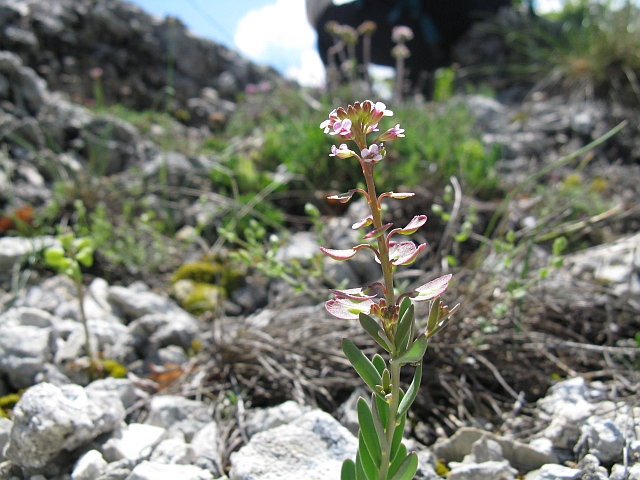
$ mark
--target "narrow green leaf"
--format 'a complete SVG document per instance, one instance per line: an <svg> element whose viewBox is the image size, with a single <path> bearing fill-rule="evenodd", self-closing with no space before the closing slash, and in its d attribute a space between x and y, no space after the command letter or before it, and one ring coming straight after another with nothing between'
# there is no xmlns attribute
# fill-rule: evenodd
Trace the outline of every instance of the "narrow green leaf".
<svg viewBox="0 0 640 480"><path fill-rule="evenodd" d="M400 402L397 415L397 419L399 420L401 416L406 414L411 405L414 401L417 395L421 383L422 373L422 359L416 367L413 379L402 401Z"/></svg>
<svg viewBox="0 0 640 480"><path fill-rule="evenodd" d="M356 463L355 461L356 469L356 476L357 480L372 480L367 477L362 463L361 452L359 448L357 455L356 453Z"/></svg>
<svg viewBox="0 0 640 480"><path fill-rule="evenodd" d="M374 462L376 467L380 467L381 457L381 447L372 414L371 410L363 397L358 398L357 406L358 420L360 428L360 432L363 437L368 450L371 457Z"/></svg>
<svg viewBox="0 0 640 480"><path fill-rule="evenodd" d="M362 468L368 480L377 480L379 470L371 455L366 443L362 430L361 429L358 436L359 440L359 446L358 453Z"/></svg>
<svg viewBox="0 0 640 480"><path fill-rule="evenodd" d="M401 464L407 456L407 452L406 448L404 444L400 443L398 451L393 459L389 468L387 478L391 478L399 468Z"/></svg>
<svg viewBox="0 0 640 480"><path fill-rule="evenodd" d="M356 480L356 469L355 464L352 460L348 459L343 462L341 470L341 480Z"/></svg>
<svg viewBox="0 0 640 480"><path fill-rule="evenodd" d="M390 480L412 480L417 470L418 466L418 458L416 453L413 452L405 458L396 471L390 478Z"/></svg>
<svg viewBox="0 0 640 480"><path fill-rule="evenodd" d="M387 421L389 413L389 405L384 398L380 396L376 396L376 403L381 421L383 425L387 425Z"/></svg>
<svg viewBox="0 0 640 480"><path fill-rule="evenodd" d="M391 448L391 452L390 457L393 462L398 454L399 449L402 444L403 437L405 424L406 420L406 415L403 415L398 423L393 436Z"/></svg>
<svg viewBox="0 0 640 480"><path fill-rule="evenodd" d="M415 363L421 361L426 351L427 347L428 341L425 335L420 335L407 350L404 354L397 358L389 360L392 363L400 363L398 364Z"/></svg>
<svg viewBox="0 0 640 480"><path fill-rule="evenodd" d="M412 303L410 299L411 298L405 297L401 303L399 311L399 318L403 317L406 311Z"/></svg>
<svg viewBox="0 0 640 480"><path fill-rule="evenodd" d="M405 340L411 328L411 325L414 321L415 315L415 308L412 303L406 310L400 320L397 326L395 337L395 344L399 352L403 343L407 343Z"/></svg>
<svg viewBox="0 0 640 480"><path fill-rule="evenodd" d="M389 451L389 447L385 432L385 428L382 423L378 406L378 402L376 400L378 397L374 394L372 394L371 402L372 408L372 416L375 428L380 444L381 449L383 453Z"/></svg>
<svg viewBox="0 0 640 480"><path fill-rule="evenodd" d="M384 371L386 368L386 364L382 356L378 354L374 354L372 358L372 362L379 374L382 376Z"/></svg>
<svg viewBox="0 0 640 480"><path fill-rule="evenodd" d="M379 395L383 395L376 391L376 385L382 385L382 378L378 371L371 361L348 339L344 338L342 342L343 351L357 372L372 391L376 392Z"/></svg>
<svg viewBox="0 0 640 480"><path fill-rule="evenodd" d="M365 330L380 346L388 352L392 351L391 343L390 342L380 325L371 317L363 313L360 313L359 318L360 323Z"/></svg>

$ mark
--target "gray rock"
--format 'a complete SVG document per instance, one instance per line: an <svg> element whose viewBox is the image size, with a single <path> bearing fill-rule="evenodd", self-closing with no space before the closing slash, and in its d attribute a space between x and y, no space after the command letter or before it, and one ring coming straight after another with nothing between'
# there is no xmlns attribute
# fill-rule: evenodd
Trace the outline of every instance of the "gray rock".
<svg viewBox="0 0 640 480"><path fill-rule="evenodd" d="M136 319L144 315L156 313L165 314L171 312L180 310L178 306L171 300L167 297L148 291L148 287L137 284L128 287L116 286L109 287L109 301L112 302L122 310L124 314L132 319Z"/></svg>
<svg viewBox="0 0 640 480"><path fill-rule="evenodd" d="M215 476L221 475L223 471L222 456L222 446L218 426L216 422L212 421L196 432L191 441L194 451L196 459L194 463L199 466L208 468Z"/></svg>
<svg viewBox="0 0 640 480"><path fill-rule="evenodd" d="M100 448L105 459L110 463L122 460L137 460L141 458L149 456L157 444L159 444L166 432L166 429L155 426L136 423L132 423L115 432Z"/></svg>
<svg viewBox="0 0 640 480"><path fill-rule="evenodd" d="M250 437L257 433L289 423L298 418L310 410L310 407L302 406L296 402L292 401L287 401L277 406L268 408L247 410L245 418L245 424L246 434Z"/></svg>
<svg viewBox="0 0 640 480"><path fill-rule="evenodd" d="M5 459L3 452L6 445L8 444L10 436L10 431L12 427L13 423L12 421L6 418L0 417L0 462L4 461Z"/></svg>
<svg viewBox="0 0 640 480"><path fill-rule="evenodd" d="M571 468L556 464L547 464L538 470L530 472L525 476L525 480L578 480L582 474L582 470Z"/></svg>
<svg viewBox="0 0 640 480"><path fill-rule="evenodd" d="M186 351L192 347L192 342L196 339L199 332L200 326L198 322L195 318L183 311L179 313L165 314L158 313L145 315L132 322L128 325L129 332L132 336L135 349L151 360L156 360L157 351L162 348L171 345L175 345L180 347Z"/></svg>
<svg viewBox="0 0 640 480"><path fill-rule="evenodd" d="M165 464L173 464L188 465L193 463L196 458L194 448L185 442L183 438L174 437L162 441L156 446L149 460L153 462Z"/></svg>
<svg viewBox="0 0 640 480"><path fill-rule="evenodd" d="M58 241L54 237L46 236L33 238L11 237L0 237L0 277L10 274L12 268L15 263L24 261L27 256L35 254L51 246L56 245Z"/></svg>
<svg viewBox="0 0 640 480"><path fill-rule="evenodd" d="M13 410L14 418L9 445L4 454L18 466L38 468L45 466L53 457L64 450L70 451L89 442L100 434L111 431L124 419L124 409L121 402L117 396L99 392L86 391L78 385L66 385L59 387L46 383L41 383L28 389Z"/></svg>
<svg viewBox="0 0 640 480"><path fill-rule="evenodd" d="M557 462L557 457L551 452L540 451L528 445L512 440L504 438L498 436L476 428L467 427L463 427L456 432L452 437L443 441L437 443L430 448L437 457L445 460L445 462L461 462L466 454L471 453L473 444L483 437L499 443L502 448L505 457L512 466L522 471L530 471L538 468L547 463Z"/></svg>
<svg viewBox="0 0 640 480"><path fill-rule="evenodd" d="M131 380L123 378L119 379L108 377L110 378L95 380L84 388L87 392L91 391L107 393L113 393L119 397L125 409L127 409L137 401L139 397L136 393L134 386Z"/></svg>
<svg viewBox="0 0 640 480"><path fill-rule="evenodd" d="M357 440L351 433L327 413L314 409L290 423L254 435L248 444L231 455L230 480L298 480L302 478L309 480L325 480L329 478L339 478L342 461L347 458L354 458L357 447Z"/></svg>
<svg viewBox="0 0 640 480"><path fill-rule="evenodd" d="M71 480L93 480L100 476L106 469L107 463L100 452L96 450L90 450L81 456L76 463L71 474Z"/></svg>
<svg viewBox="0 0 640 480"><path fill-rule="evenodd" d="M578 464L575 468L582 471L582 480L608 480L609 476L607 469L601 466L598 458L590 454L586 454Z"/></svg>
<svg viewBox="0 0 640 480"><path fill-rule="evenodd" d="M164 395L160 395L152 398L149 404L149 409L145 424L152 425L168 429L177 423L185 420L201 424L200 428L206 424L210 423L212 418L206 405L197 401L187 399L181 396Z"/></svg>
<svg viewBox="0 0 640 480"><path fill-rule="evenodd" d="M153 462L145 460L135 467L126 480L213 480L214 477L208 472L196 466L190 465L169 465L162 463Z"/></svg>
<svg viewBox="0 0 640 480"><path fill-rule="evenodd" d="M472 452L463 459L463 463L481 463L491 461L500 461L504 460L504 456L501 444L484 436L472 445Z"/></svg>
<svg viewBox="0 0 640 480"><path fill-rule="evenodd" d="M640 462L628 468L623 465L616 464L612 467L611 474L608 480L640 480Z"/></svg>
<svg viewBox="0 0 640 480"><path fill-rule="evenodd" d="M450 480L514 480L518 472L510 466L508 461L489 461L481 463L461 463L456 465L448 474L447 478Z"/></svg>
<svg viewBox="0 0 640 480"><path fill-rule="evenodd" d="M583 421L591 415L595 409L595 406L589 403L587 399L589 391L586 381L581 377L575 377L575 378L557 383L548 390L547 395L537 402L538 408L552 417L564 417L570 421L578 423Z"/></svg>
<svg viewBox="0 0 640 480"><path fill-rule="evenodd" d="M593 416L588 418L585 424L580 427L581 436L574 448L574 452L581 458L588 453L594 456L603 464L612 464L622 459L624 445L626 440L613 421L609 420L604 420L597 416Z"/></svg>
<svg viewBox="0 0 640 480"><path fill-rule="evenodd" d="M12 325L0 325L0 372L4 373L15 388L26 388L33 385L35 376L43 370L44 364L50 360L52 354L49 342L50 342L51 329L32 326Z"/></svg>

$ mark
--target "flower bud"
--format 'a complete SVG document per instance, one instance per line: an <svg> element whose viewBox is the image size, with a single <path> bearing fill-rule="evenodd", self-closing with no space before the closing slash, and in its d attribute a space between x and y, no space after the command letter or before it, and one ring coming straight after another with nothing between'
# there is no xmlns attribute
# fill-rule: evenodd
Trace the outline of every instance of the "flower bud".
<svg viewBox="0 0 640 480"><path fill-rule="evenodd" d="M414 35L412 29L406 26L395 26L392 31L392 41L395 43L404 43L409 41L413 39Z"/></svg>

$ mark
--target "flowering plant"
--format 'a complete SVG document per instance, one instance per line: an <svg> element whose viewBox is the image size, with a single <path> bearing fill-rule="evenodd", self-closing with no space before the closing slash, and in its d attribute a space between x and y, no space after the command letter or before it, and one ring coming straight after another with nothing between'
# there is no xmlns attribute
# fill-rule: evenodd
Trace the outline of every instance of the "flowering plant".
<svg viewBox="0 0 640 480"><path fill-rule="evenodd" d="M428 340L443 327L459 305L450 309L440 301L440 296L447 288L453 275L442 276L419 287L396 296L393 277L394 267L411 264L420 252L426 248L426 244L416 245L411 241L396 241L393 235L412 235L427 221L426 215L416 215L404 228L394 228L392 223L382 224L381 202L386 198L404 199L415 195L411 193L385 192L377 196L374 181L374 167L387 155L383 143L405 136L399 124L378 135L370 144L367 139L368 134L379 132L378 125L382 118L394 115L383 103L368 100L333 110L320 126L327 133L355 143L359 152L349 149L346 143L332 147L330 155L342 158L356 157L360 163L365 178L366 190L358 188L328 198L345 204L357 193L364 195L372 213L353 225L354 229L373 227L363 238L372 242L363 243L346 250L320 249L331 258L341 261L350 259L360 250L371 250L381 267L383 280L365 287L331 291L336 297L326 302L326 310L336 317L347 320L358 320L367 333L389 354L388 362L376 353L370 360L354 343L345 338L342 342L343 351L357 372L372 391L370 404L361 397L357 403L359 426L359 446L355 461L346 460L342 466L341 480L411 480L417 471L418 459L415 452L408 454L402 440L407 411L417 396L422 376L422 359L426 351ZM417 332L414 302L430 302L426 332ZM400 387L400 368L408 363L416 365L413 381L405 393Z"/></svg>

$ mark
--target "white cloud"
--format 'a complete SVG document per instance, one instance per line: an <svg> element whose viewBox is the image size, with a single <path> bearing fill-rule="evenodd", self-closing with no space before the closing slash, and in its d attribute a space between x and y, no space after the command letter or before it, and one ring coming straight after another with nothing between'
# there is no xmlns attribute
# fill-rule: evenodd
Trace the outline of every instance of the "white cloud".
<svg viewBox="0 0 640 480"><path fill-rule="evenodd" d="M315 48L305 50L300 54L298 63L295 65L288 68L285 73L286 77L296 80L300 84L306 86L320 86L324 84L325 78L325 73L322 61Z"/></svg>
<svg viewBox="0 0 640 480"><path fill-rule="evenodd" d="M240 51L255 61L264 61L269 59L263 58L270 46L277 46L302 51L315 45L315 33L306 20L305 5L304 0L278 0L275 4L251 11L240 20L234 39L236 45Z"/></svg>

